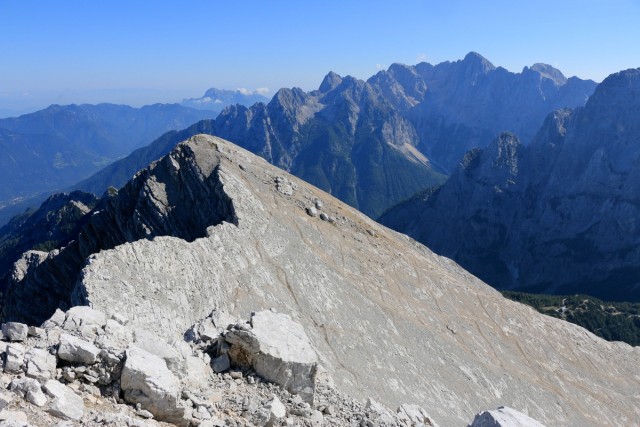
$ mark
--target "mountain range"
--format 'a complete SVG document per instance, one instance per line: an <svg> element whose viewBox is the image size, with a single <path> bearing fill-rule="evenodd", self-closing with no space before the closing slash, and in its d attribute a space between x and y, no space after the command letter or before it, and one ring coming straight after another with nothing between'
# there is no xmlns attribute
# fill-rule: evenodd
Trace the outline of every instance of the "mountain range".
<svg viewBox="0 0 640 427"><path fill-rule="evenodd" d="M497 288L559 294L585 293L605 299L640 301L640 198L640 69L631 69L611 75L601 83L583 108L559 110L549 115L531 143L525 146L514 134L503 134L485 148L470 150L447 182L438 190L418 195L386 212L380 219L382 223L413 237L438 253L454 259L471 272Z"/></svg>
<svg viewBox="0 0 640 427"><path fill-rule="evenodd" d="M100 104L96 105L53 105L43 110L13 118L0 119L0 181L4 183L0 190L0 206L4 207L18 200L65 189L117 159L127 155L135 148L142 146L171 129L179 129L204 118L213 116L211 112L194 110L173 104L158 104L137 108L122 105Z"/></svg>
<svg viewBox="0 0 640 427"><path fill-rule="evenodd" d="M21 320L33 325L52 318L44 324L53 350L56 320L69 331L73 321L83 337L101 336L96 342L109 354L128 334L113 322L127 326L136 342L161 356L144 360L153 361L151 383L136 396L164 396L159 371L178 370L182 360L197 354L183 342L195 323L226 313L234 319L253 313L283 313L303 326L289 341L298 343L305 334L320 366L314 375L332 378L335 389L359 399L368 397L388 406L415 402L428 410L431 425L463 426L481 409L507 405L549 425L634 425L640 422L637 369L639 350L626 344L607 342L575 325L537 313L527 306L508 300L450 260L437 255L411 239L382 226L342 202L235 145L213 136L198 135L176 146L169 154L138 173L121 190L110 192L90 211L72 241L49 252L29 251L13 267L1 320ZM90 320L99 318L95 311L79 307L64 313L57 309L79 304L94 307L108 327L96 330ZM259 329L257 316L252 323L238 323L230 328L245 336ZM60 335L60 348L68 341L100 354L99 348ZM120 357L128 367L136 358L136 347L129 347ZM295 363L297 352L281 356ZM280 331L267 334L272 343ZM124 380L114 387L131 388ZM209 378L205 366L199 375ZM172 342L174 350L161 343Z"/></svg>
<svg viewBox="0 0 640 427"><path fill-rule="evenodd" d="M258 103L250 107L229 106L214 120L197 124L178 135L168 135L107 168L74 188L100 193L110 186L120 187L136 171L168 152L177 143L188 136L203 132L221 136L263 157L270 162L319 187L372 217L377 217L387 209L419 192L444 182L453 161L457 162L468 148L487 145L501 130L509 129L532 136L547 114L557 108L583 105L597 84L575 78L566 79L559 71L547 65L537 64L516 74L495 66L473 51L462 60L434 65L424 63L413 66L395 64L365 81L329 72L316 91L305 92L298 88L279 90L268 104Z"/></svg>

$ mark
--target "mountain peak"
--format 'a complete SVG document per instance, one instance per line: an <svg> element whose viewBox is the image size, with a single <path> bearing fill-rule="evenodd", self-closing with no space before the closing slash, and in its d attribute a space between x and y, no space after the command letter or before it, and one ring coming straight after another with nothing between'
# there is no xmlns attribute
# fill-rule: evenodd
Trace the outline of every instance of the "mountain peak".
<svg viewBox="0 0 640 427"><path fill-rule="evenodd" d="M558 85L562 85L566 83L567 79L561 71L557 69L550 65L542 63L534 63L529 69L540 74L542 77L551 79Z"/></svg>
<svg viewBox="0 0 640 427"><path fill-rule="evenodd" d="M477 71L484 74L495 69L496 68L492 63L477 52L471 51L464 58L462 62L468 66L473 68Z"/></svg>
<svg viewBox="0 0 640 427"><path fill-rule="evenodd" d="M319 85L319 90L321 93L325 93L329 92L337 87L342 81L342 77L336 73L331 70L324 78L320 86Z"/></svg>

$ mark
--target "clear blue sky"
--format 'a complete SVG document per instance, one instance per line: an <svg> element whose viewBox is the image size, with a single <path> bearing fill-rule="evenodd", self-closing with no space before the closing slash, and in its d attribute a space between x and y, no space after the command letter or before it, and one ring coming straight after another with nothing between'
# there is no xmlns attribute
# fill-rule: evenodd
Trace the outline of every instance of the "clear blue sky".
<svg viewBox="0 0 640 427"><path fill-rule="evenodd" d="M110 101L133 104L178 101L185 97L201 96L207 87L230 88L269 88L272 95L279 87L299 86L306 90L316 88L328 70L365 79L394 62L414 64L425 60L432 63L460 59L470 51L477 51L496 65L518 72L526 65L544 61L558 68L568 76L575 75L600 81L610 73L640 65L640 0L408 0L382 1L234 0L230 1L194 0L154 1L122 0L0 0L0 108L19 110L57 103Z"/></svg>

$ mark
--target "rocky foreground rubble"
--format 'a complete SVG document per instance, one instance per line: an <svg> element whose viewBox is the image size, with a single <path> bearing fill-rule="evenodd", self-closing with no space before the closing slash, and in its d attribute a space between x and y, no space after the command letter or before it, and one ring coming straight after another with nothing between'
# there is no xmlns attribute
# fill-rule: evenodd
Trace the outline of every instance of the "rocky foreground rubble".
<svg viewBox="0 0 640 427"><path fill-rule="evenodd" d="M270 310L253 313L249 321L238 320L216 311L187 330L184 340L166 341L116 315L109 318L103 313L85 306L77 306L65 312L59 310L39 328L13 322L3 324L0 345L3 369L0 397L0 426L161 426L166 425L211 427L218 426L395 426L412 427L436 425L426 411L417 405L405 404L393 412L372 399L362 402L344 395L334 388L330 377L322 368L303 328L287 315ZM500 417L503 409L479 414L471 426L541 426L525 416L507 408L510 418Z"/></svg>

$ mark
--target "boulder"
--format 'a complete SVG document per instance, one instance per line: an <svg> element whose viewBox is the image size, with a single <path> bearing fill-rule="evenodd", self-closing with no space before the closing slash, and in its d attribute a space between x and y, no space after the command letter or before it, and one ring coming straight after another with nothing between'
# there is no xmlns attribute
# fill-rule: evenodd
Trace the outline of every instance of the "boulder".
<svg viewBox="0 0 640 427"><path fill-rule="evenodd" d="M24 398L29 402L37 406L41 407L46 404L47 399L41 389L41 384L37 380L30 378L19 378L13 380L9 385L10 390Z"/></svg>
<svg viewBox="0 0 640 427"><path fill-rule="evenodd" d="M67 386L55 380L49 380L45 383L44 388L48 395L52 397L53 401L50 406L49 411L54 416L67 420L77 420L81 419L84 413L84 406L83 399Z"/></svg>
<svg viewBox="0 0 640 427"><path fill-rule="evenodd" d="M92 364L96 362L101 351L96 346L89 342L80 338L64 333L60 337L60 345L58 351L58 357L63 360L76 363L88 364Z"/></svg>
<svg viewBox="0 0 640 427"><path fill-rule="evenodd" d="M230 346L229 356L233 365L242 366L249 366L255 370L257 374L268 380L280 385L292 394L298 394L306 401L312 404L315 388L315 375L317 367L317 357L303 328L300 324L293 321L288 315L266 310L252 314L250 330L238 329L231 330L225 337Z"/></svg>
<svg viewBox="0 0 640 427"><path fill-rule="evenodd" d="M48 352L46 349L34 348L27 352L24 358L27 368L26 375L31 378L44 381L54 378L56 370L56 357Z"/></svg>
<svg viewBox="0 0 640 427"><path fill-rule="evenodd" d="M169 369L179 378L184 378L188 373L187 364L185 358L177 348L171 345L164 340L159 338L154 334L142 328L138 328L134 330L134 344L135 346L163 359Z"/></svg>
<svg viewBox="0 0 640 427"><path fill-rule="evenodd" d="M5 352L5 358L4 371L12 373L17 373L22 372L22 367L24 363L24 356L25 350L22 344L15 343L7 345Z"/></svg>
<svg viewBox="0 0 640 427"><path fill-rule="evenodd" d="M104 313L87 306L76 306L69 309L66 314L66 319L64 322L63 329L67 330L71 330L79 328L82 326L95 326L102 327L106 325L107 317Z"/></svg>
<svg viewBox="0 0 640 427"><path fill-rule="evenodd" d="M65 312L64 312L58 308L51 317L42 324L42 328L49 329L57 326L60 327L64 324L66 317L66 316Z"/></svg>
<svg viewBox="0 0 640 427"><path fill-rule="evenodd" d="M481 412L476 415L469 427L545 427L544 425L526 415L508 407L500 407L495 410Z"/></svg>
<svg viewBox="0 0 640 427"><path fill-rule="evenodd" d="M27 339L28 333L28 327L26 324L15 322L9 322L2 324L2 331L3 335L7 340L12 341L23 341Z"/></svg>
<svg viewBox="0 0 640 427"><path fill-rule="evenodd" d="M167 367L165 361L161 358L142 349L132 346L126 350L126 357L121 376L121 388L127 401L134 404L140 404L142 409L150 411L156 419L173 423L182 426L186 426L190 423L185 417L185 408L180 405L180 385L178 379Z"/></svg>

